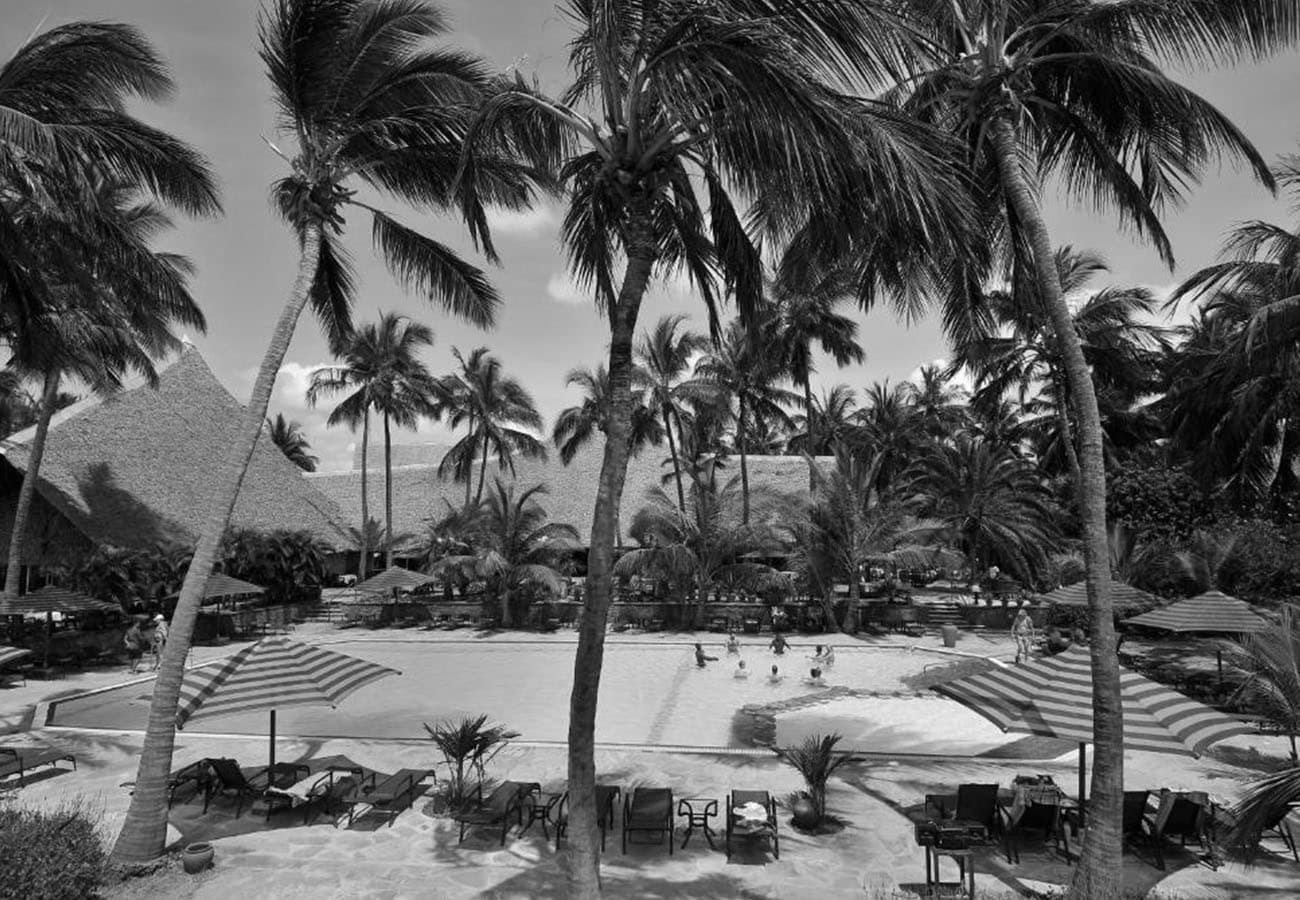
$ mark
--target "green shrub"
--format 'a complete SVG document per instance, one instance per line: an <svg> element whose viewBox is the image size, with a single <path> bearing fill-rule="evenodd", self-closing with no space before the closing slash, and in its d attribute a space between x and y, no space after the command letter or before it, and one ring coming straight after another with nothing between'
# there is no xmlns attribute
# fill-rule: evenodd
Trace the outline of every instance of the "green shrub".
<svg viewBox="0 0 1300 900"><path fill-rule="evenodd" d="M32 809L9 806L0 808L0 900L82 900L97 897L105 878L106 852L99 833L99 813L73 801L56 809Z"/></svg>
<svg viewBox="0 0 1300 900"><path fill-rule="evenodd" d="M446 790L447 803L452 810L459 810L468 805L476 787L470 784L470 775L477 776L476 784L480 789L485 778L485 766L513 739L520 735L502 725L488 724L487 714L475 717L465 716L457 720L441 720L432 727L426 723L424 727L448 764L449 774Z"/></svg>
<svg viewBox="0 0 1300 900"><path fill-rule="evenodd" d="M775 748L781 759L796 769L803 776L807 788L806 794L812 805L817 824L826 817L826 790L830 778L840 767L858 760L852 754L838 751L834 749L843 736L834 733L826 736L818 734L807 736L801 745L787 748Z"/></svg>

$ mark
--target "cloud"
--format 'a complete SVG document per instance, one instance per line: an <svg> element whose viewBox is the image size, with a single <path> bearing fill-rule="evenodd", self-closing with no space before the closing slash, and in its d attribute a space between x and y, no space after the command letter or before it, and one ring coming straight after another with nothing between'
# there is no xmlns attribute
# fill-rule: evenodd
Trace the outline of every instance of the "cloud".
<svg viewBox="0 0 1300 900"><path fill-rule="evenodd" d="M559 222L559 216L555 207L548 205L539 205L520 211L495 208L488 208L487 218L490 229L495 233L528 236L549 230Z"/></svg>
<svg viewBox="0 0 1300 900"><path fill-rule="evenodd" d="M546 285L546 293L554 300L560 303L574 305L585 304L591 300L591 294L577 285L568 273L564 272L551 273Z"/></svg>

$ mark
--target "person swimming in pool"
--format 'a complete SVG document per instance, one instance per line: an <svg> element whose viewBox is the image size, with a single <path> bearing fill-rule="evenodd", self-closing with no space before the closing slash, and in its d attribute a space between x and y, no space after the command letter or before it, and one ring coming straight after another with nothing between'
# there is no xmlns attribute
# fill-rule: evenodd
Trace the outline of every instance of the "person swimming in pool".
<svg viewBox="0 0 1300 900"><path fill-rule="evenodd" d="M706 656L701 643L698 642L694 644L695 650L695 657L697 666L701 668L705 667L707 662L712 661L716 661L717 657Z"/></svg>
<svg viewBox="0 0 1300 900"><path fill-rule="evenodd" d="M810 671L810 675L806 683L812 686L820 687L825 685L822 675L822 670L817 667L813 667Z"/></svg>
<svg viewBox="0 0 1300 900"><path fill-rule="evenodd" d="M768 679L769 683L775 684L782 681L783 677L780 673L777 665L773 663Z"/></svg>
<svg viewBox="0 0 1300 900"><path fill-rule="evenodd" d="M728 655L737 655L740 651L740 645L738 639L735 634L730 632L726 644L726 648Z"/></svg>
<svg viewBox="0 0 1300 900"><path fill-rule="evenodd" d="M834 664L835 659L833 647L831 645L827 645L821 657L821 665L825 668L831 668Z"/></svg>
<svg viewBox="0 0 1300 900"><path fill-rule="evenodd" d="M815 646L814 653L808 658L815 663L817 663L821 661L823 654L823 646L819 644Z"/></svg>
<svg viewBox="0 0 1300 900"><path fill-rule="evenodd" d="M743 659L738 661L737 667L732 676L739 679L747 679L750 674L746 667L745 661Z"/></svg>
<svg viewBox="0 0 1300 900"><path fill-rule="evenodd" d="M769 645L770 649L777 655L783 655L788 643L781 632L777 632L772 639Z"/></svg>

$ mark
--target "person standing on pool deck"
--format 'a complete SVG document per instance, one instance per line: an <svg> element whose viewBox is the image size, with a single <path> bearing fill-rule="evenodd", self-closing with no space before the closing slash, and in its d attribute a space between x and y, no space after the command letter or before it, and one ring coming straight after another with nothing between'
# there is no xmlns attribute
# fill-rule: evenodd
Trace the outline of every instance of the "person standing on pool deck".
<svg viewBox="0 0 1300 900"><path fill-rule="evenodd" d="M152 670L157 671L159 667L161 658L168 636L168 627L163 614L156 614L154 618L154 629L151 639L151 652L154 658Z"/></svg>
<svg viewBox="0 0 1300 900"><path fill-rule="evenodd" d="M143 654L145 642L138 620L133 619L131 624L124 636L123 641L128 656L130 667L130 671L133 675L138 672L138 666Z"/></svg>
<svg viewBox="0 0 1300 900"><path fill-rule="evenodd" d="M788 644L784 636L781 632L777 632L774 636L769 646L776 655L783 655L784 651Z"/></svg>
<svg viewBox="0 0 1300 900"><path fill-rule="evenodd" d="M1016 645L1016 654L1015 663L1020 664L1022 657L1028 662L1031 658L1031 651L1034 629L1034 625L1027 609L1021 605L1011 629Z"/></svg>
<svg viewBox="0 0 1300 900"><path fill-rule="evenodd" d="M716 657L707 656L704 651L700 642L694 644L695 650L695 657L697 666L701 668L705 667L707 662L712 661L717 661Z"/></svg>

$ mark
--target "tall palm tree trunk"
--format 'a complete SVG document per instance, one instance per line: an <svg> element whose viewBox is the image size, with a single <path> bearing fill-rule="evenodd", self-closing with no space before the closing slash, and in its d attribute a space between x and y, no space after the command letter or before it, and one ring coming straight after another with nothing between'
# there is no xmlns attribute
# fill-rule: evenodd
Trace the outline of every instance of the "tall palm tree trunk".
<svg viewBox="0 0 1300 900"><path fill-rule="evenodd" d="M49 428L55 408L61 376L57 367L45 375L37 422L29 450L27 464L16 503L4 583L4 593L15 597L19 592L24 540Z"/></svg>
<svg viewBox="0 0 1300 900"><path fill-rule="evenodd" d="M360 535L360 554L358 574L358 581L365 581L368 575L369 563L369 533L368 472L369 416L369 405L363 410L363 435L361 453L361 509L362 525Z"/></svg>
<svg viewBox="0 0 1300 900"><path fill-rule="evenodd" d="M383 421L384 436L385 490L385 568L391 568L393 564L393 536L392 485L391 442L389 414L385 411Z"/></svg>
<svg viewBox="0 0 1300 900"><path fill-rule="evenodd" d="M190 651L193 631L202 598L250 461L260 435L274 384L312 285L319 262L321 234L319 226L312 223L304 231L296 281L274 331L259 371L237 435L214 479L204 506L203 526L195 552L186 573L161 660L151 702L148 722L130 806L111 855L118 864L143 863L161 857L165 845L168 819L167 786L174 748L175 718L186 658Z"/></svg>
<svg viewBox="0 0 1300 900"><path fill-rule="evenodd" d="M746 444L747 438L745 429L746 411L745 402L742 395L738 400L737 431L737 442L741 464L742 496L742 524L748 525L750 519L750 489L747 463Z"/></svg>
<svg viewBox="0 0 1300 900"><path fill-rule="evenodd" d="M594 512L589 553L586 600L574 661L574 679L570 704L568 776L570 795L570 822L568 855L569 897L579 900L595 900L600 897L600 862L595 791L594 734L607 619L612 598L614 546L630 448L632 351L638 311L653 269L654 247L647 227L636 224L627 238L628 260L618 298L609 312L611 338L608 370L611 402L604 454ZM645 216L631 215L633 223Z"/></svg>
<svg viewBox="0 0 1300 900"><path fill-rule="evenodd" d="M489 450L489 437L486 425L487 423L485 418L484 423L484 431L482 453L482 458L480 462L479 482L477 491L475 495L475 504L481 503L484 487L486 475L487 462Z"/></svg>
<svg viewBox="0 0 1300 900"><path fill-rule="evenodd" d="M472 473L473 469L473 462L472 453L470 453L468 458L464 464L465 480L465 508L468 509L471 504L471 500L473 481ZM474 417L471 409L469 413L467 421L468 429L468 434L472 436L474 424Z"/></svg>
<svg viewBox="0 0 1300 900"><path fill-rule="evenodd" d="M676 444L673 434L668 406L662 408L663 419L673 465L676 488L680 512L685 513L685 501L683 484L681 474L680 461L677 454Z"/></svg>
<svg viewBox="0 0 1300 900"><path fill-rule="evenodd" d="M1082 475L1080 462L1074 441L1073 428L1070 421L1066 393L1066 386L1060 384L1059 372L1052 372L1052 378L1055 389L1056 400L1054 405L1060 431L1063 449L1071 475L1073 483L1077 489L1081 482Z"/></svg>
<svg viewBox="0 0 1300 900"><path fill-rule="evenodd" d="M1122 882L1120 866L1123 775L1123 724L1111 597L1106 527L1105 480L1101 422L1093 384L1061 285L1047 228L1035 199L1035 192L1023 167L1011 118L1002 115L991 122L990 139L1007 200L1025 231L1033 254L1037 286L1051 320L1059 344L1079 430L1080 480L1078 486L1086 569L1085 581L1091 614L1090 651L1093 680L1094 735L1091 800L1080 862L1071 885L1071 896L1101 900L1121 897Z"/></svg>
<svg viewBox="0 0 1300 900"><path fill-rule="evenodd" d="M815 461L818 449L815 434L810 377L804 377L803 382L803 388L805 408L805 415L808 434L809 480L809 500L813 499L816 486Z"/></svg>

